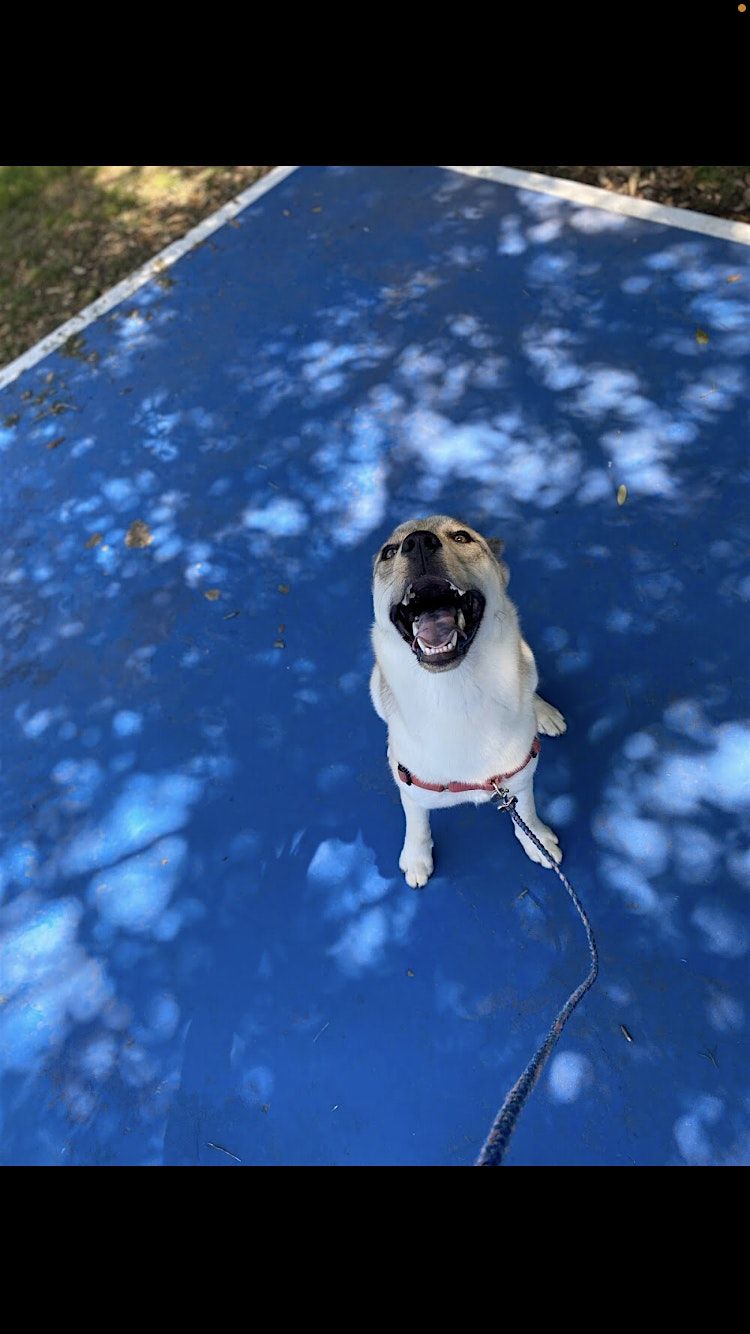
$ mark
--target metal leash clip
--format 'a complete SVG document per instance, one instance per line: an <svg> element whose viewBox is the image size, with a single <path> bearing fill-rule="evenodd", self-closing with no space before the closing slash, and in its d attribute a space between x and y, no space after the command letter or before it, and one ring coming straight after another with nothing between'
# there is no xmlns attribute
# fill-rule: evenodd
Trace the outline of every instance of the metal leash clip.
<svg viewBox="0 0 750 1334"><path fill-rule="evenodd" d="M495 797L491 799L496 810L499 811L511 811L518 799L511 795L509 789L501 787L493 780L493 788L495 793Z"/></svg>

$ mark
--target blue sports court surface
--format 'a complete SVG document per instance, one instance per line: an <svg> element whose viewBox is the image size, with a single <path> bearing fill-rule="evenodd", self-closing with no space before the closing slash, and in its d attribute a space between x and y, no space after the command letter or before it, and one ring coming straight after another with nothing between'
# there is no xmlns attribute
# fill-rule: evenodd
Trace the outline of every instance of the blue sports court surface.
<svg viewBox="0 0 750 1334"><path fill-rule="evenodd" d="M512 1138L507 1165L750 1165L749 1045L750 737L748 718L750 563L750 250L741 227L737 241L611 210L611 197L575 198L438 166L296 169L58 348L11 378L0 393L0 700L0 1163L19 1165L471 1165L502 1099L588 964L585 936L560 883L524 857L506 817L472 806L433 815L436 874L423 891L409 890L398 868L404 819L385 761L385 732L368 699L371 559L394 525L407 517L447 512L505 541L514 600L540 669L540 691L567 715L568 733L544 742L536 784L538 810L560 833L565 868L589 909L601 953L600 979L572 1018Z"/></svg>

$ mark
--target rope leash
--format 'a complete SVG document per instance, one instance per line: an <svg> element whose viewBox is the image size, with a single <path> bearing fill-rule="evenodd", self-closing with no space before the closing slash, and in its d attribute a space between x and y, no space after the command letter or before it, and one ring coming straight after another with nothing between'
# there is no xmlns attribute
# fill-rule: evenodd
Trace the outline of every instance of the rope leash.
<svg viewBox="0 0 750 1334"><path fill-rule="evenodd" d="M578 913L586 933L591 959L591 969L586 978L571 994L558 1013L546 1038L507 1095L493 1123L475 1166L500 1166L517 1120L567 1021L580 1001L593 984L598 974L598 954L595 939L587 914L573 887L547 850L515 810L517 798L506 789L495 785L497 797L496 810L508 812L514 822L545 857L564 885Z"/></svg>

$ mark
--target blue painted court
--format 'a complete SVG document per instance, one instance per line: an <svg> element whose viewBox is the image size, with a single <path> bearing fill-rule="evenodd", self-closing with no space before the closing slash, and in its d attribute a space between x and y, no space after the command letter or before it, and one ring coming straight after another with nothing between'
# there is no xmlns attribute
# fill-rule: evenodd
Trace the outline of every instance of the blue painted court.
<svg viewBox="0 0 750 1334"><path fill-rule="evenodd" d="M400 802L385 764L385 733L368 700L371 559L392 526L411 515L448 512L505 541L513 595L540 668L541 692L567 715L568 734L544 743L536 786L539 812L560 834L566 869L590 912L601 953L600 979L571 1020L516 1129L508 1165L749 1165L750 735L748 724L750 253L749 246L449 169L301 168L0 392L0 488L5 535L0 548L0 1162L25 1165L465 1165L473 1163L499 1104L588 963L584 934L559 881L524 857L506 817L471 807L433 815L437 873L423 892L408 889L397 866L403 831Z"/></svg>

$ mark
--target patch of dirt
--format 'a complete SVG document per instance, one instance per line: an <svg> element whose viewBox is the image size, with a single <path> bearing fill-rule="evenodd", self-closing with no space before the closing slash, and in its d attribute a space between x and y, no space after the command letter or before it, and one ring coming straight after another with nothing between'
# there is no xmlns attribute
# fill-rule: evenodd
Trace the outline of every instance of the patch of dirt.
<svg viewBox="0 0 750 1334"><path fill-rule="evenodd" d="M735 221L750 223L750 166L525 166L518 169L569 179L629 196L679 208L685 208Z"/></svg>

